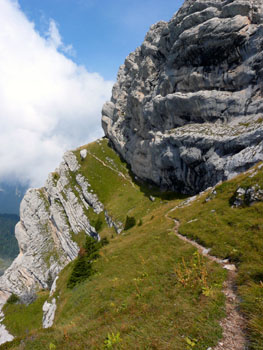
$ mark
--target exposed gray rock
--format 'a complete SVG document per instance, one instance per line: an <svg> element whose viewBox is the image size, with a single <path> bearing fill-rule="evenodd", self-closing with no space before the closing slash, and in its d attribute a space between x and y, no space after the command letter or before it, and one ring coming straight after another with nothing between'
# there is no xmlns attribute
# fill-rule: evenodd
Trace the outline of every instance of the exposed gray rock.
<svg viewBox="0 0 263 350"><path fill-rule="evenodd" d="M91 192L89 192L89 189L90 185L85 178L85 177L79 174L76 176L76 180L81 189L81 191L83 194L84 199L88 205L88 206L92 207L96 214L97 213L98 214L104 210L104 206L103 205L98 199L97 195Z"/></svg>
<svg viewBox="0 0 263 350"><path fill-rule="evenodd" d="M0 345L13 340L14 338L7 330L5 326L5 325L2 324L2 322L4 319L4 315L2 311L2 309L7 299L7 295L3 293L0 292Z"/></svg>
<svg viewBox="0 0 263 350"><path fill-rule="evenodd" d="M71 172L76 172L80 167L75 156L72 152L67 152L64 157L64 161L60 165L56 173L50 174L44 189L29 189L26 194L21 203L20 210L20 221L16 227L15 233L19 244L20 254L0 278L0 290L4 292L8 295L15 293L23 300L29 300L39 288L48 288L48 280L50 276L54 279L64 266L71 261L77 256L79 249L78 245L72 240L72 235L76 235L83 230L86 234L97 236L95 229L91 226L85 213L85 207L80 197L74 193L74 187L70 184Z"/></svg>
<svg viewBox="0 0 263 350"><path fill-rule="evenodd" d="M195 193L246 170L254 164L263 159L263 101L262 97L263 89L262 79L263 75L263 9L262 2L258 0L214 0L188 0L168 23L162 21L152 26L146 36L143 44L127 57L124 64L120 67L117 82L113 88L111 101L105 104L102 111L102 125L106 135L113 143L116 149L131 166L133 172L141 178L152 181L163 188L184 192Z"/></svg>
<svg viewBox="0 0 263 350"><path fill-rule="evenodd" d="M217 193L217 192L214 188L209 194L205 200L205 202L208 202L212 200L216 197Z"/></svg>
<svg viewBox="0 0 263 350"><path fill-rule="evenodd" d="M66 164L70 170L70 171L75 172L80 168L80 166L75 155L70 151L69 151L65 153L63 158Z"/></svg>
<svg viewBox="0 0 263 350"><path fill-rule="evenodd" d="M80 152L80 155L82 159L85 159L87 156L87 150L86 149L82 149Z"/></svg>
<svg viewBox="0 0 263 350"><path fill-rule="evenodd" d="M114 227L117 233L121 232L123 223L115 223L99 200L85 177L79 171L81 167L74 152L67 152L62 162L55 172L50 174L44 187L40 189L29 189L21 202L20 211L20 221L16 226L15 232L21 252L11 265L0 278L0 294L5 300L13 293L19 296L21 301L27 304L34 300L36 293L39 289L50 289L50 280L54 281L51 288L50 297L54 293L58 274L69 262L76 258L79 248L75 240L79 234L83 233L100 239L95 229L89 222L88 211L92 210L96 214L104 213L106 221L110 227ZM50 319L49 313L46 318Z"/></svg>
<svg viewBox="0 0 263 350"><path fill-rule="evenodd" d="M56 304L56 300L57 299L53 298L51 303L50 304L47 300L44 304L43 307L43 317L42 324L43 328L48 328L52 327L54 321L56 308L57 308Z"/></svg>
<svg viewBox="0 0 263 350"><path fill-rule="evenodd" d="M50 291L50 296L53 296L54 292L55 294L56 289L56 285L58 278L58 276L56 276L56 277L52 284Z"/></svg>
<svg viewBox="0 0 263 350"><path fill-rule="evenodd" d="M109 227L113 227L116 233L119 234L123 231L123 224L120 222L115 222L110 215L109 215L107 211L105 209L104 213L106 222Z"/></svg>
<svg viewBox="0 0 263 350"><path fill-rule="evenodd" d="M232 199L231 200L232 207L239 207L250 206L257 202L263 201L263 189L257 184L253 186L246 188L239 187L236 191Z"/></svg>

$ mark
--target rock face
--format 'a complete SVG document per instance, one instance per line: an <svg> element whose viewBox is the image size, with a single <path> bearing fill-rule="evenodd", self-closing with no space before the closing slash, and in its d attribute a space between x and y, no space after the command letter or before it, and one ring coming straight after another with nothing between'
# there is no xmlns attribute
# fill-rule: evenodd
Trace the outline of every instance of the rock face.
<svg viewBox="0 0 263 350"><path fill-rule="evenodd" d="M14 338L7 330L5 326L2 324L1 323L2 322L4 318L4 313L3 315L2 309L6 301L6 295L0 292L0 341L0 345L13 340Z"/></svg>
<svg viewBox="0 0 263 350"><path fill-rule="evenodd" d="M110 221L109 225L116 225L108 214L85 178L79 173L80 165L75 154L68 151L64 156L64 160L56 171L50 174L44 188L38 189L29 189L22 201L20 208L20 221L17 225L15 232L20 250L20 254L0 278L0 291L6 299L12 292L19 296L21 300L27 303L31 301L36 291L42 288L49 288L51 283L66 264L73 260L78 255L79 247L77 243L79 235L84 233L99 238L95 228L89 223L89 211L94 216L104 212L106 222ZM82 149L80 156L81 160L84 153ZM47 319L51 319L48 314Z"/></svg>
<svg viewBox="0 0 263 350"><path fill-rule="evenodd" d="M46 301L43 306L43 321L42 319L43 328L47 328L52 327L54 321L56 309L56 300L57 299L53 298L51 303L50 303Z"/></svg>
<svg viewBox="0 0 263 350"><path fill-rule="evenodd" d="M102 111L102 125L106 135L112 142L117 150L131 166L134 173L141 178L151 181L164 188L189 193L196 193L223 180L230 178L263 159L263 83L263 6L260 0L188 0L169 22L159 22L151 27L142 45L129 55L119 70L117 82L113 89L111 101L105 104Z"/></svg>
<svg viewBox="0 0 263 350"><path fill-rule="evenodd" d="M232 207L239 207L250 206L257 202L262 202L263 200L263 189L257 184L253 186L245 188L239 187L236 191L232 199L231 200Z"/></svg>

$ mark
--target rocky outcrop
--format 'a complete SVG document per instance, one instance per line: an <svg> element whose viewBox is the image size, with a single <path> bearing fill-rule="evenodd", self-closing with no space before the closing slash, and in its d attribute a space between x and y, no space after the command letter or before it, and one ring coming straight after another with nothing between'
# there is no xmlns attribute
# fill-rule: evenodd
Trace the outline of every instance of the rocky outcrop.
<svg viewBox="0 0 263 350"><path fill-rule="evenodd" d="M43 328L48 328L52 327L54 321L56 309L57 308L56 304L56 300L54 297L51 302L50 304L47 300L44 304L43 307L43 318L42 322Z"/></svg>
<svg viewBox="0 0 263 350"><path fill-rule="evenodd" d="M90 211L94 217L104 211L106 221L111 226L118 227L112 219L92 189L86 178L79 172L81 165L73 152L67 152L64 156L64 160L56 171L50 174L44 187L40 189L29 189L22 201L20 208L20 221L17 225L15 231L20 250L20 254L0 278L0 291L6 298L13 293L19 296L22 301L27 303L31 301L36 290L50 288L52 282L64 266L74 259L77 255L79 250L78 242L78 235L85 233L99 239L99 236L89 220ZM81 160L86 152L82 150L80 156ZM46 319L51 319L48 314Z"/></svg>
<svg viewBox="0 0 263 350"><path fill-rule="evenodd" d="M149 180L164 188L184 192L195 193L244 171L257 162L263 159L263 101L262 97L263 91L263 9L262 2L258 0L188 0L168 23L162 21L152 26L146 36L143 44L127 57L124 64L119 70L117 82L113 88L112 99L104 105L102 112L102 125L106 135L112 142L117 150L131 166L133 172L142 179Z"/></svg>
<svg viewBox="0 0 263 350"><path fill-rule="evenodd" d="M230 203L232 206L237 208L240 207L250 206L258 202L262 202L263 200L263 190L257 183L256 185L244 188L243 187L239 187L236 191L232 198L231 197Z"/></svg>
<svg viewBox="0 0 263 350"><path fill-rule="evenodd" d="M0 292L0 345L13 340L14 338L7 330L5 326L6 325L1 324L4 319L4 315L2 311L2 309L7 299L5 294Z"/></svg>

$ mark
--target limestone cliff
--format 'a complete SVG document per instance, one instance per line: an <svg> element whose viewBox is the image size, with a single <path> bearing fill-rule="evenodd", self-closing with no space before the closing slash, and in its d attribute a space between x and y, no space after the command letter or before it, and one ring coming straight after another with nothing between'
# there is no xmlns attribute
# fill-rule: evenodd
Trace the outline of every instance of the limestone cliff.
<svg viewBox="0 0 263 350"><path fill-rule="evenodd" d="M228 178L242 171L263 158L263 102L262 97L263 51L263 8L259 1L238 0L234 1L220 1L188 0L169 23L160 22L152 26L141 47L128 56L118 75L118 80L113 89L112 100L104 105L102 121L105 132L121 155L130 163L134 173L144 179L150 180L163 187L184 192L197 192L217 182ZM16 228L16 236L19 242L20 254L0 279L0 301L15 293L27 302L37 289L48 288L61 269L78 255L81 237L86 234L98 237L93 221L102 214L105 222L119 233L123 227L119 218L113 220L104 203L93 190L85 173L81 171L81 162L89 155L90 159L113 172L126 182L131 180L123 172L122 166L118 167L109 156L102 160L85 148L74 152L67 152L59 168L50 175L44 187L40 189L30 189L23 199L20 210L20 221ZM99 154L106 155L102 147Z"/></svg>
<svg viewBox="0 0 263 350"><path fill-rule="evenodd" d="M102 123L105 133L111 140L117 150L131 166L134 173L141 178L152 181L163 188L190 193L196 193L222 180L228 179L263 159L263 101L262 97L263 91L262 79L263 75L263 9L262 2L258 0L188 0L169 22L159 22L151 27L142 45L129 55L119 70L117 82L113 89L111 101L104 105L102 113Z"/></svg>
<svg viewBox="0 0 263 350"><path fill-rule="evenodd" d="M100 238L95 229L90 223L90 216L97 216L102 212L109 226L114 226L117 231L121 230L120 224L115 224L96 195L91 188L86 178L79 173L81 159L86 157L86 152L82 150L78 160L76 154L68 151L64 156L64 160L56 171L50 174L44 187L40 189L29 189L22 201L20 209L20 222L16 225L15 233L19 244L20 254L0 278L0 299L4 300L13 292L26 302L29 302L36 291L43 288L48 288L63 267L77 256L79 249L78 243L85 234Z"/></svg>

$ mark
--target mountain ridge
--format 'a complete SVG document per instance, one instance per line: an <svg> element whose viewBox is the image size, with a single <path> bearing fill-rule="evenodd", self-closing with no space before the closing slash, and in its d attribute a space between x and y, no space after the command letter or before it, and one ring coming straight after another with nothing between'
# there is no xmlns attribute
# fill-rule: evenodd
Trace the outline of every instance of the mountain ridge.
<svg viewBox="0 0 263 350"><path fill-rule="evenodd" d="M241 308L247 318L247 330L252 350L261 350L262 330L259 316L263 306L261 258L262 236L262 220L257 218L262 214L263 185L262 178L263 136L261 69L262 71L263 19L260 1L221 1L187 0L169 23L160 22L152 26L141 47L127 57L120 69L111 100L103 106L102 123L106 137L95 142L65 153L62 163L48 178L43 188L28 190L20 206L20 221L15 228L21 253L0 279L0 307L14 294L25 304L4 305L6 320L1 320L16 338L12 343L3 345L1 349L63 349L67 346L78 349L116 348L137 349L137 342L142 349L192 349L202 350L216 345L222 336L219 321L225 315L223 285L227 277L221 266L200 257L195 249L179 240L167 215L172 208L177 208L173 219L181 220L180 232L211 250L211 254L236 264L238 269L236 287L242 299ZM100 251L100 259L95 259L96 270L93 276L71 290L66 286L70 275L83 251L87 234L98 240L106 237L111 243ZM186 196L176 192L198 194L187 208L178 206ZM32 337L25 336L27 327ZM31 317L34 309L37 322Z"/></svg>
<svg viewBox="0 0 263 350"><path fill-rule="evenodd" d="M153 25L148 32L142 45L127 57L119 71L117 81L113 88L111 101L105 104L102 111L102 125L105 133L113 143L116 149L130 165L133 172L139 177L147 181L151 181L163 188L191 194L197 193L223 180L227 180L262 160L262 86L261 82L263 22L262 8L259 1L199 1L187 1L168 23L162 21Z"/></svg>

